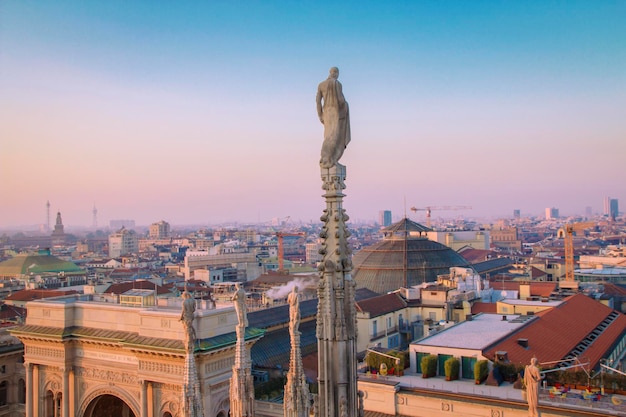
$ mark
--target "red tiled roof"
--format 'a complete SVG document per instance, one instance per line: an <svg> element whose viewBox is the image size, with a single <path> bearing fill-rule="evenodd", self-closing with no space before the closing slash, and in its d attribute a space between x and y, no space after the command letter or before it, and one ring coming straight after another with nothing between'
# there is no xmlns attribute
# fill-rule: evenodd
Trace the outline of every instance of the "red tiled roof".
<svg viewBox="0 0 626 417"><path fill-rule="evenodd" d="M5 304L0 303L0 322L6 320L11 320L20 317L26 317L26 309L22 307Z"/></svg>
<svg viewBox="0 0 626 417"><path fill-rule="evenodd" d="M611 295L617 295L626 296L626 288L610 283L603 283L604 289L604 294Z"/></svg>
<svg viewBox="0 0 626 417"><path fill-rule="evenodd" d="M4 300L11 301L29 301L47 298L63 296L66 295L77 294L78 292L74 290L66 291L61 291L46 289L24 289L26 290L21 290L7 296Z"/></svg>
<svg viewBox="0 0 626 417"><path fill-rule="evenodd" d="M530 282L530 295L535 296L549 297L552 293L556 290L557 284L556 282Z"/></svg>
<svg viewBox="0 0 626 417"><path fill-rule="evenodd" d="M508 280L506 281L502 281L492 280L494 281L490 281L489 285L493 290L500 291L519 291L520 289L520 281L512 281Z"/></svg>
<svg viewBox="0 0 626 417"><path fill-rule="evenodd" d="M614 310L582 294L578 294L570 297L557 307L537 313L538 319L533 320L526 326L500 343L493 346L483 353L487 357L492 359L497 351L506 351L511 362L519 364L527 364L534 355L540 362L548 362L562 360L606 318ZM626 317L623 313L619 315L593 342L583 353L581 357L590 362L592 368L597 367L599 360L607 355L615 342L621 338L626 328ZM521 338L528 340L528 348L521 347L516 341Z"/></svg>
<svg viewBox="0 0 626 417"><path fill-rule="evenodd" d="M537 279L541 277L547 276L547 273L533 266L531 266L531 275L532 279Z"/></svg>
<svg viewBox="0 0 626 417"><path fill-rule="evenodd" d="M360 312L369 312L371 317L375 317L405 308L407 304L405 300L397 293L392 293L366 299L356 302L356 309Z"/></svg>
<svg viewBox="0 0 626 417"><path fill-rule="evenodd" d="M495 303L477 302L472 306L471 311L472 314L487 313L497 313L497 304Z"/></svg>
<svg viewBox="0 0 626 417"><path fill-rule="evenodd" d="M471 248L462 249L459 253L471 264L484 261L493 258L497 258L497 252L489 250Z"/></svg>

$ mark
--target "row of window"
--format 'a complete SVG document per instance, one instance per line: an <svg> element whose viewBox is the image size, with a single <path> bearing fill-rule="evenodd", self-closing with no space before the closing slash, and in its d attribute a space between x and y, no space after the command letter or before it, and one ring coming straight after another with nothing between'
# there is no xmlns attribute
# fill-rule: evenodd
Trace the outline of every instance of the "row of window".
<svg viewBox="0 0 626 417"><path fill-rule="evenodd" d="M9 385L7 381L2 381L0 384L0 406L4 406L8 404L8 389ZM26 387L24 379L19 379L18 384L18 403L25 404L26 398Z"/></svg>

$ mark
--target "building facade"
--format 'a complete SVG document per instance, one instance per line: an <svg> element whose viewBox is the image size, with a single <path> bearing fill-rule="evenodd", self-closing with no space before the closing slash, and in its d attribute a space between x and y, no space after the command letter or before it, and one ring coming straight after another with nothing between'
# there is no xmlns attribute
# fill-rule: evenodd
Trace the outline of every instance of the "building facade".
<svg viewBox="0 0 626 417"><path fill-rule="evenodd" d="M136 232L122 227L118 232L114 233L109 236L109 256L113 258L117 258L121 256L133 253L137 253L139 249L138 246L138 238Z"/></svg>
<svg viewBox="0 0 626 417"><path fill-rule="evenodd" d="M158 222L151 224L149 228L149 237L152 239L162 239L169 238L171 233L170 228L170 224L162 220Z"/></svg>
<svg viewBox="0 0 626 417"><path fill-rule="evenodd" d="M60 417L92 417L118 415L132 417L182 417L184 408L185 362L185 330L181 321L182 298L176 302L149 306L150 300L119 303L107 302L95 295L76 295L56 299L29 303L27 323L11 332L23 342L26 374L25 408L27 417L45 416ZM232 367L234 361L236 314L231 303L227 305L202 306L195 311L195 338L194 352L205 417L226 417L229 412L229 386ZM247 349L264 333L260 330L248 328L245 335Z"/></svg>

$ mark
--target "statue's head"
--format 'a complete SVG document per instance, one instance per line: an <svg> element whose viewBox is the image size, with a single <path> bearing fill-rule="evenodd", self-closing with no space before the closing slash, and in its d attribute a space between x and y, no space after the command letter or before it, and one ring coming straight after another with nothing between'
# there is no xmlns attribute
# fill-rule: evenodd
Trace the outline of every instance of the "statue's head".
<svg viewBox="0 0 626 417"><path fill-rule="evenodd" d="M339 75L339 71L337 67L331 67L329 71L329 78L332 78L337 79Z"/></svg>
<svg viewBox="0 0 626 417"><path fill-rule="evenodd" d="M533 357L531 360L531 364L536 366L538 362L538 361L536 357Z"/></svg>

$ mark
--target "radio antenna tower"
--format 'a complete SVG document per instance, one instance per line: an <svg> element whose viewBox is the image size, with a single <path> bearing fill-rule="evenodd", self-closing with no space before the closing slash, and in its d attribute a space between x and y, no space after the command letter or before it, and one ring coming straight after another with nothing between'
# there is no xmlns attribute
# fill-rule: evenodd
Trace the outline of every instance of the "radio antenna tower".
<svg viewBox="0 0 626 417"><path fill-rule="evenodd" d="M97 229L98 224L97 219L97 209L94 201L93 211L92 209L93 216L92 221L92 228Z"/></svg>
<svg viewBox="0 0 626 417"><path fill-rule="evenodd" d="M49 233L50 231L50 204L49 199L46 204L46 214L47 218L46 227L46 233Z"/></svg>

